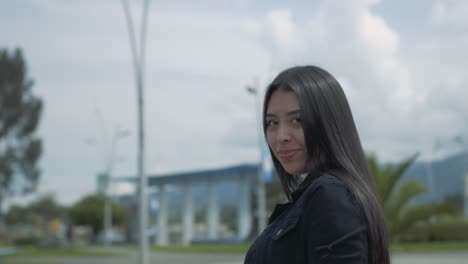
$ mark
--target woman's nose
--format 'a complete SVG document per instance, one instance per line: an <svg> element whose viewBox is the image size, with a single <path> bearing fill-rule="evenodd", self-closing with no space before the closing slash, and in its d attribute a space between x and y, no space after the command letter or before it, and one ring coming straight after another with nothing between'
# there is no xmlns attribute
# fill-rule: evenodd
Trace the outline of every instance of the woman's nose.
<svg viewBox="0 0 468 264"><path fill-rule="evenodd" d="M277 139L281 142L286 142L290 140L291 136L290 129L285 125L280 125L278 130Z"/></svg>

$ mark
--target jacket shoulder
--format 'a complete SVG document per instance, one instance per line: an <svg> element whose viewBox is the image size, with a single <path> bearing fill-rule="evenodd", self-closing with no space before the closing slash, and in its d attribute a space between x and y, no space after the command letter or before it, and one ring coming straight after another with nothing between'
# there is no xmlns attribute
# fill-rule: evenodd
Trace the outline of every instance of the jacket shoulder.
<svg viewBox="0 0 468 264"><path fill-rule="evenodd" d="M343 181L339 178L331 174L323 174L316 179L308 187L305 191L303 196L302 207L308 207L312 203L314 208L331 209L334 207L340 207L345 204L353 206L348 207L351 211L356 212L362 217L362 211L354 195ZM319 210L313 210L314 213L321 211Z"/></svg>
<svg viewBox="0 0 468 264"><path fill-rule="evenodd" d="M360 207L356 202L351 192L345 183L337 177L332 175L324 175L315 181L314 186L310 186L306 193L303 207L305 212L301 227L306 233L309 240L310 250L310 259L318 263L367 263L367 232L368 228L364 216Z"/></svg>
<svg viewBox="0 0 468 264"><path fill-rule="evenodd" d="M319 176L307 187L307 188L305 192L307 196L309 196L317 192L318 190L323 189L326 191L331 188L336 187L339 189L344 191L348 189L343 181L336 176L335 176L331 174L323 174Z"/></svg>

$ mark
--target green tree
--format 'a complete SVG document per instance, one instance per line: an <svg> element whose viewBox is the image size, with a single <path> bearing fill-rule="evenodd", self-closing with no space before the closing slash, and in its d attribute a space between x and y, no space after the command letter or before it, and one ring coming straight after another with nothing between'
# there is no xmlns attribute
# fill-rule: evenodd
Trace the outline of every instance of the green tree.
<svg viewBox="0 0 468 264"><path fill-rule="evenodd" d="M56 202L55 197L51 194L45 194L29 204L29 209L36 215L40 216L43 221L47 222L57 218L63 219L66 217L67 209L66 207L60 205Z"/></svg>
<svg viewBox="0 0 468 264"><path fill-rule="evenodd" d="M387 164L383 165L379 164L376 156L372 155L368 156L368 164L375 181L377 192L382 204L387 223L390 233L391 240L397 240L399 235L410 229L418 222L426 222L435 217L449 214L450 215L456 213L456 208L450 204L444 203L427 203L415 204L411 202L413 198L428 191L425 186L420 180L412 179L404 181L400 180L405 172L414 162L418 155L416 154L411 157L396 165Z"/></svg>
<svg viewBox="0 0 468 264"><path fill-rule="evenodd" d="M37 162L41 155L42 151L42 141L35 133L39 123L42 110L42 100L32 93L33 81L28 77L27 72L26 63L23 57L21 50L17 49L11 53L4 49L0 49L0 213L2 208L3 200L16 192L24 194L35 190L39 179L40 172L37 166ZM12 180L17 176L23 176L21 180ZM22 185L13 186L14 181L16 183L22 182Z"/></svg>
<svg viewBox="0 0 468 264"><path fill-rule="evenodd" d="M29 223L27 224L32 224L36 222L36 220L32 214L24 207L16 205L10 207L7 213L5 214L4 219L6 224L9 225L22 224Z"/></svg>
<svg viewBox="0 0 468 264"><path fill-rule="evenodd" d="M80 200L71 207L69 213L70 220L77 225L87 225L92 227L94 234L99 233L103 227L104 197L100 196L92 195L88 195ZM128 214L126 209L119 206L113 203L112 206L112 221L113 225L122 225L126 223Z"/></svg>
<svg viewBox="0 0 468 264"><path fill-rule="evenodd" d="M464 201L464 193L462 192L458 192L456 193L446 194L444 197L444 202L445 202L452 205L457 208L458 213L461 217L463 215Z"/></svg>
<svg viewBox="0 0 468 264"><path fill-rule="evenodd" d="M12 225L20 223L23 224L37 224L46 223L56 218L63 219L66 217L66 208L58 204L52 194L46 194L33 201L25 206L14 206L10 207L8 211L5 215L5 224Z"/></svg>

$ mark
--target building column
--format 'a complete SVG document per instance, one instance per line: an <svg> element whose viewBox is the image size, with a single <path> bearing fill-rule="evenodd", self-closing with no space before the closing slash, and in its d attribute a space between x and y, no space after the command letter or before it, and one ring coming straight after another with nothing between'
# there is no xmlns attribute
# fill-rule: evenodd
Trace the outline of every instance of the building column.
<svg viewBox="0 0 468 264"><path fill-rule="evenodd" d="M217 239L218 237L219 219L219 204L217 194L216 182L210 181L207 186L208 197L207 204L208 208L207 209L207 219L208 235L208 239Z"/></svg>
<svg viewBox="0 0 468 264"><path fill-rule="evenodd" d="M182 223L183 221L182 240L182 244L185 245L190 245L191 241L193 237L193 227L194 219L193 200L193 196L192 185L193 184L189 183L185 185L184 186L184 207L183 216Z"/></svg>
<svg viewBox="0 0 468 264"><path fill-rule="evenodd" d="M249 181L247 177L239 177L239 196L238 219L238 239L245 240L249 234L251 230L251 202Z"/></svg>
<svg viewBox="0 0 468 264"><path fill-rule="evenodd" d="M157 240L156 238L157 245L167 245L168 243L168 216L167 195L167 186L162 184L159 188L159 204L158 221L157 236Z"/></svg>

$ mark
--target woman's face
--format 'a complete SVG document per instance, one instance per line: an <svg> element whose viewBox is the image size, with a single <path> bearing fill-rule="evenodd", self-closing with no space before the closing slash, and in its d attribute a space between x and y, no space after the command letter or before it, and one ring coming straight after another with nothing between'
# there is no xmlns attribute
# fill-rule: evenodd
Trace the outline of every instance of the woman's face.
<svg viewBox="0 0 468 264"><path fill-rule="evenodd" d="M308 156L301 119L299 103L297 96L294 92L288 90L278 89L271 95L268 104L265 119L267 126L266 135L267 141L275 156L280 162L284 169L290 174L296 175L307 172L307 166Z"/></svg>

